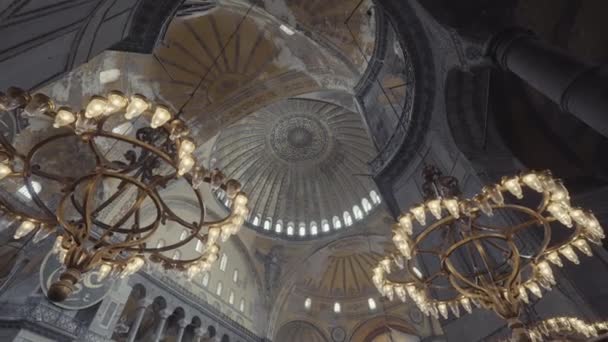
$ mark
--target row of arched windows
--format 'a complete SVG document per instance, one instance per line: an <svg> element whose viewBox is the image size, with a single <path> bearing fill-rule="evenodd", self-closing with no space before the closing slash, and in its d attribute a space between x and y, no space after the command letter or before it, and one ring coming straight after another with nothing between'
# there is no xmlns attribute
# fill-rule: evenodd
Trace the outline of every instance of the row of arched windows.
<svg viewBox="0 0 608 342"><path fill-rule="evenodd" d="M336 230L353 225L355 221L361 220L372 210L373 206L381 203L381 199L373 189L370 193L371 202L367 198L363 198L361 202L361 206L357 205L353 205L352 212L344 211L342 215L332 217L331 223L325 219L321 220L321 225L319 226L315 220L308 224L301 222L296 226L294 222L288 222L286 227L281 219L277 220L273 228L272 218L269 217L263 220L260 215L254 216L251 222L254 226L262 227L266 231L272 231L278 234L283 234L284 231L287 236L293 236L304 237L308 235L315 236L321 232L324 233L330 232L332 227Z"/></svg>

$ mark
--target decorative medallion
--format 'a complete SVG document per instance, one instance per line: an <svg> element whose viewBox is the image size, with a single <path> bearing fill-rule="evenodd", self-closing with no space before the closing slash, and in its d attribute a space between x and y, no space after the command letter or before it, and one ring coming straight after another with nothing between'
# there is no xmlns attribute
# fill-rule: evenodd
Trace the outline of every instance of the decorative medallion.
<svg viewBox="0 0 608 342"><path fill-rule="evenodd" d="M82 281L76 283L76 288L73 293L62 302L52 302L53 304L65 309L72 310L78 310L90 307L101 301L107 294L115 282L115 279L105 279L99 282L99 270L84 273ZM63 270L63 266L59 261L56 254L49 252L43 261L40 270L40 278L42 291L47 295L49 287L58 280Z"/></svg>
<svg viewBox="0 0 608 342"><path fill-rule="evenodd" d="M342 342L344 341L346 337L346 333L344 329L341 327L336 327L335 329L334 327L331 333L332 339L335 342Z"/></svg>
<svg viewBox="0 0 608 342"><path fill-rule="evenodd" d="M325 153L328 149L330 134L327 127L317 118L309 115L301 114L297 115L288 115L283 119L274 123L270 130L269 139L269 143L272 150L279 158L287 162L297 162L322 159Z"/></svg>

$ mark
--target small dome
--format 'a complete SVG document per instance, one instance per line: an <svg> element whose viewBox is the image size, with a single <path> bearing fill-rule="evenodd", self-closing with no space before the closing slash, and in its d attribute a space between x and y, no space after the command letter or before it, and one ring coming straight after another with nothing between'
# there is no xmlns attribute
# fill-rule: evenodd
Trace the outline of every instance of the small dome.
<svg viewBox="0 0 608 342"><path fill-rule="evenodd" d="M339 106L317 100L299 99L290 99L281 101L252 114L224 130L220 135L215 145L212 160L231 177L241 181L244 190L249 196L251 213L248 222L258 230L287 238L304 239L322 236L336 230L349 227L366 216L374 205L379 204L375 188L369 174L368 162L374 157L375 152L359 114Z"/></svg>

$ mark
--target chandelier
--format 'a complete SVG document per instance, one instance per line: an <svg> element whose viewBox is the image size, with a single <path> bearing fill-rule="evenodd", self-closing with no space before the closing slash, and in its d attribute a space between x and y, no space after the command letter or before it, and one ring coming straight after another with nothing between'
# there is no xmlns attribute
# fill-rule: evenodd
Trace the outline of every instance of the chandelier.
<svg viewBox="0 0 608 342"><path fill-rule="evenodd" d="M601 334L608 333L608 322L602 322L588 323L578 318L572 317L554 317L537 322L526 328L527 333L531 341L536 342L541 342L547 339L561 341L586 341L590 338L598 337ZM516 338L511 338L501 341L506 342L516 342Z"/></svg>
<svg viewBox="0 0 608 342"><path fill-rule="evenodd" d="M373 270L373 282L383 296L391 300L396 296L404 302L409 296L424 314L448 319L449 311L458 318L461 308L471 314L473 305L491 310L507 321L514 334L525 334L524 326L519 319L521 307L535 297L540 298L545 290L550 290L556 283L552 268L563 266L563 258L575 264L579 263L577 252L592 256L590 243L599 244L605 236L599 222L591 212L572 206L568 192L560 180L553 178L549 172L526 172L516 176L502 178L501 183L484 187L481 193L469 199L462 199L456 178L443 176L436 167L426 166L423 172L425 180L423 190L427 202L415 206L401 216L393 228L393 241L398 252L383 258ZM397 274L390 275L395 268L404 269L408 279L395 280Z"/></svg>
<svg viewBox="0 0 608 342"><path fill-rule="evenodd" d="M10 188L2 192L0 207L4 214L21 223L14 233L15 240L28 236L36 243L52 234L57 234L53 249L64 267L58 281L49 286L48 297L53 301L63 301L75 290L75 285L85 272L96 271L101 281L110 275L126 277L140 270L146 259L168 269L184 271L189 278L208 270L217 259L220 248L219 244L238 232L248 214L247 199L236 180L227 180L219 170L207 170L197 164L193 155L196 146L185 123L172 115L168 107L155 103L138 94L128 97L118 91L91 97L84 110L75 111L67 107L57 107L50 98L42 94L31 95L19 88L9 88L6 94L0 93L0 112L9 112L17 120L48 123L45 128L32 124L28 128L32 142L10 141L0 134L0 185ZM200 188L203 183L215 190L223 190L231 200L229 215L220 221L205 222L206 211ZM179 183L191 193L198 217L193 221L180 216L161 194L161 190ZM185 259L166 256L169 252L189 244L197 244L196 255ZM157 244L160 234L177 242ZM29 200L26 204L19 200L19 193L24 193ZM14 184L23 184L22 190L13 191Z"/></svg>

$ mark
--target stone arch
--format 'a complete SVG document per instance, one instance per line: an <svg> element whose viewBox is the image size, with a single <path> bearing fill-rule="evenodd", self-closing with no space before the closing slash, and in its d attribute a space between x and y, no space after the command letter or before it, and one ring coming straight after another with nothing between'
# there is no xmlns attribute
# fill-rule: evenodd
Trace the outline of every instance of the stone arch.
<svg viewBox="0 0 608 342"><path fill-rule="evenodd" d="M226 334L224 334L221 339L221 342L230 342L230 339L228 335Z"/></svg>
<svg viewBox="0 0 608 342"><path fill-rule="evenodd" d="M126 341L130 328L136 319L138 308L143 305L148 305L145 301L147 294L146 287L141 283L137 283L131 287L131 291L129 295L118 320L112 336L112 339L116 341Z"/></svg>
<svg viewBox="0 0 608 342"><path fill-rule="evenodd" d="M406 335L410 335L419 339L419 334L415 328L408 322L402 319L389 315L382 315L370 319L360 323L353 329L353 332L348 341L353 342L370 342L381 335L394 330ZM417 341L413 337L412 342Z"/></svg>
<svg viewBox="0 0 608 342"><path fill-rule="evenodd" d="M168 316L163 336L170 340L174 340L178 337L180 329L180 324L184 324L187 319L185 310L179 306L172 310L174 311L172 313L169 317Z"/></svg>
<svg viewBox="0 0 608 342"><path fill-rule="evenodd" d="M291 321L281 326L274 339L276 341L305 342L329 342L330 340L320 328L310 322L301 320L297 320L295 321Z"/></svg>
<svg viewBox="0 0 608 342"><path fill-rule="evenodd" d="M157 296L152 299L151 304L147 306L140 327L136 336L135 341L140 342L153 340L156 332L156 327L160 324L161 320L161 316L167 309L168 304L166 299L162 296Z"/></svg>

